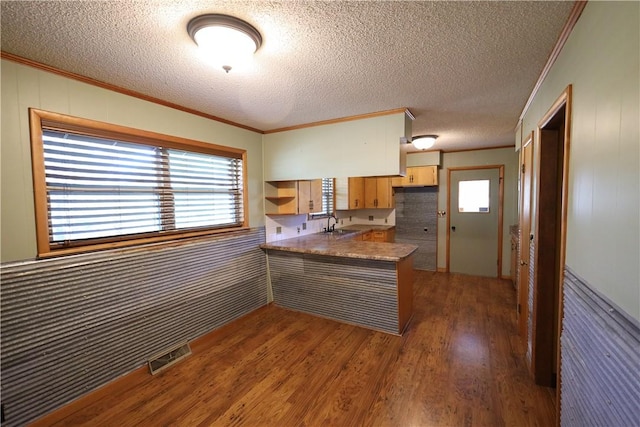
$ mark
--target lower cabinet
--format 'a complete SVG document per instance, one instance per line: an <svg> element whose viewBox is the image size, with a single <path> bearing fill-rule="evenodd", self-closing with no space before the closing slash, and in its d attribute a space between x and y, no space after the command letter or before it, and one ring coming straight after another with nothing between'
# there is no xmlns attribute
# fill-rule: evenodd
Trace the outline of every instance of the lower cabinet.
<svg viewBox="0 0 640 427"><path fill-rule="evenodd" d="M387 232L385 231L373 231L372 234L372 238L371 240L375 242L387 242Z"/></svg>
<svg viewBox="0 0 640 427"><path fill-rule="evenodd" d="M374 230L366 232L356 237L357 240L376 242L395 242L395 228L385 230Z"/></svg>

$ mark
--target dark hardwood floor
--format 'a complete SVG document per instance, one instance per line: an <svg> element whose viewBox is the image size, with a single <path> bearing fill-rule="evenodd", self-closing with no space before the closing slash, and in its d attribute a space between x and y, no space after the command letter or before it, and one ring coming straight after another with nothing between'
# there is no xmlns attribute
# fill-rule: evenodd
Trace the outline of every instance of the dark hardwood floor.
<svg viewBox="0 0 640 427"><path fill-rule="evenodd" d="M526 370L523 344L519 342L515 314L515 291L509 282L502 280L416 271L414 315L405 334L398 337L270 306L258 310L192 343L193 355L154 377L143 368L40 420L36 425L147 426L173 425L182 426L482 426L553 426L555 421L554 390L534 385Z"/></svg>

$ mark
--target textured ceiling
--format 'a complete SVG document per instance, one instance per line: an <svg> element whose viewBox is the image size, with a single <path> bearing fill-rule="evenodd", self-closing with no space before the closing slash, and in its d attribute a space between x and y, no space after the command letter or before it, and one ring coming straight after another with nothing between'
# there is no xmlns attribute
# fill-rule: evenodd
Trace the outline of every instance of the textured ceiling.
<svg viewBox="0 0 640 427"><path fill-rule="evenodd" d="M416 116L412 134L439 134L436 149L455 150L507 145L514 143L514 127L569 15L573 2L492 1L488 2L321 1L1 1L1 51L167 101L263 131L332 119L406 107ZM201 56L186 31L188 20L202 13L225 13L244 19L260 31L264 40L249 69L225 72L209 65Z"/></svg>

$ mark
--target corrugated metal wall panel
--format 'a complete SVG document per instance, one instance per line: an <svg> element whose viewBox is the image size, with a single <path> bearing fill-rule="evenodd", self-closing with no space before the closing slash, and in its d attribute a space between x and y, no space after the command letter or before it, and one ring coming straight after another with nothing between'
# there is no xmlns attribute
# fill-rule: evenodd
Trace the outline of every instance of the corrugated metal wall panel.
<svg viewBox="0 0 640 427"><path fill-rule="evenodd" d="M2 396L8 426L24 424L144 364L149 357L173 345L196 338L267 303L266 256L258 246L266 241L264 227L216 236L208 239L174 246L156 245L133 249L71 256L57 259L6 264L1 266L2 350Z"/></svg>
<svg viewBox="0 0 640 427"><path fill-rule="evenodd" d="M630 317L579 278L569 269L565 267L563 328L561 337L562 357L561 422L563 426L640 426L640 326L637 320Z"/></svg>
<svg viewBox="0 0 640 427"><path fill-rule="evenodd" d="M279 251L269 251L268 259L274 297L274 303L280 306L342 321L398 335L397 275L395 263L369 260L349 259L302 254L297 254Z"/></svg>
<svg viewBox="0 0 640 427"><path fill-rule="evenodd" d="M528 294L527 302L528 304L527 333L527 349L525 357L528 365L530 367L532 362L533 348L533 323L534 291L535 269L535 243L532 238L530 241L529 275Z"/></svg>
<svg viewBox="0 0 640 427"><path fill-rule="evenodd" d="M429 187L395 187L396 222L395 243L417 244L418 248L413 255L413 269L435 271L437 267L436 258L437 260L438 187L431 186Z"/></svg>

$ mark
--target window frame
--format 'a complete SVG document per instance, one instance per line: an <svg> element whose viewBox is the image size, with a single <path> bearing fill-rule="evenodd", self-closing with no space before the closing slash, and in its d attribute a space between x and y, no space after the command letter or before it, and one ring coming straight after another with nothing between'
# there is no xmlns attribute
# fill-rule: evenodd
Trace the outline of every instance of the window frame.
<svg viewBox="0 0 640 427"><path fill-rule="evenodd" d="M491 179L469 179L467 180L462 180L458 181L458 199L457 203L458 207L458 214L489 214L491 210ZM464 210L461 206L461 200L463 196L462 184L469 182L481 182L486 183L486 199L487 205L486 210L482 210L483 206L478 206L478 210Z"/></svg>
<svg viewBox="0 0 640 427"><path fill-rule="evenodd" d="M31 153L37 252L37 257L42 258L115 248L122 248L137 245L199 237L248 228L247 157L246 150L177 137L144 130L51 112L29 107ZM88 242L75 242L64 246L53 244L49 241L49 213L44 156L43 129L85 135L91 137L104 138L206 154L240 159L242 163L242 196L243 212L240 225L229 227L214 227L195 230L173 230L122 236L116 236L92 239Z"/></svg>

